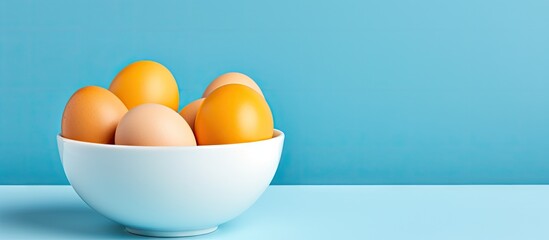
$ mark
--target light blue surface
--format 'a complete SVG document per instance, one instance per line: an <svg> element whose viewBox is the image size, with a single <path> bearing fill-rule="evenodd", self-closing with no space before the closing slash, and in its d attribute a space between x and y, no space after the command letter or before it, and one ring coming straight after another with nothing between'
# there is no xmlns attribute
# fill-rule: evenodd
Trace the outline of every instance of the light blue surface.
<svg viewBox="0 0 549 240"><path fill-rule="evenodd" d="M263 1L241 0L219 1L0 1L0 180L0 184L67 184L58 158L55 142L64 105L74 90L87 85L108 86L115 74L128 63L140 59L155 59L171 69L178 80L184 104L199 97L209 82L219 74L229 71L241 71L254 77L262 88L273 110L276 127L286 132L287 140L279 171L274 180L274 184L362 184L549 183L549 0L421 1L392 0L388 1Z"/></svg>
<svg viewBox="0 0 549 240"><path fill-rule="evenodd" d="M216 232L192 239L366 239L387 240L391 239L446 240L459 239L478 240L493 239L503 240L510 239L548 239L549 209L549 186L510 186L271 186L255 205L238 218L220 227ZM69 186L0 186L0 239L74 239L143 238L126 233L123 228L89 209L78 197Z"/></svg>

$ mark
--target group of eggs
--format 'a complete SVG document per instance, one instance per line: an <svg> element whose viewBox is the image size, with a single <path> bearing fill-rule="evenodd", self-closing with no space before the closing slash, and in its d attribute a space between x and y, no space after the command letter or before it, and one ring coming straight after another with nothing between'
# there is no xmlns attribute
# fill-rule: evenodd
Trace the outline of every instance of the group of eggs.
<svg viewBox="0 0 549 240"><path fill-rule="evenodd" d="M61 131L61 136L70 139L94 143L141 146L187 146L241 143L270 139L273 135L274 124L271 111L259 86L249 77L243 74L234 72L224 74L215 79L206 89L202 97L188 104L179 113L179 92L176 80L168 69L161 64L153 61L137 61L127 66L116 75L108 90L97 86L88 86L80 89L71 96L63 113Z"/></svg>

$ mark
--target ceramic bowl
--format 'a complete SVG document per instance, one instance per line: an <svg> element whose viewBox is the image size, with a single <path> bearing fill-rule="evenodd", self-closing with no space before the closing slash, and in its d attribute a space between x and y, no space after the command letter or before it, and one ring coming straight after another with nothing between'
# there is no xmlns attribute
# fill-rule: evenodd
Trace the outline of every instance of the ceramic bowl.
<svg viewBox="0 0 549 240"><path fill-rule="evenodd" d="M89 206L108 218L125 226L128 232L141 235L165 237L189 236L203 234L215 231L219 225L236 217L251 206L260 196L269 185L277 169L283 147L284 135L281 131L275 130L273 138L261 141L235 144L183 147L124 146L90 143L72 140L57 136L59 152L67 178L76 192Z"/></svg>

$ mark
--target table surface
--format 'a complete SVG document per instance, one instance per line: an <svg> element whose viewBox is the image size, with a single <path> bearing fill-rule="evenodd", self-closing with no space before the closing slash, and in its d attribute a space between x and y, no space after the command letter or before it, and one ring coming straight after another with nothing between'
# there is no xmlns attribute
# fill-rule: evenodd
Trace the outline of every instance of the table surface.
<svg viewBox="0 0 549 240"><path fill-rule="evenodd" d="M271 186L252 208L239 217L223 225L215 233L191 238L196 239L422 239L522 239L549 239L549 186L540 185L524 186L501 186ZM109 239L146 238L127 233L121 226L101 216L86 206L69 186L0 186L0 239Z"/></svg>

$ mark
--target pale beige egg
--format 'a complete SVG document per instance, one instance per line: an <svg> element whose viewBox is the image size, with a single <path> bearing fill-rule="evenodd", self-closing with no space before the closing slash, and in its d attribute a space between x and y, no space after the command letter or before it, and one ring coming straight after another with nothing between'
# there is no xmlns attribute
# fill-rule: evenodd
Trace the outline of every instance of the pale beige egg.
<svg viewBox="0 0 549 240"><path fill-rule="evenodd" d="M218 77L213 81L209 85L204 92L202 97L205 98L210 95L213 91L222 86L230 84L240 84L249 87L259 93L263 97L264 97L262 92L260 88L254 80L248 76L244 74L236 72L229 72Z"/></svg>
<svg viewBox="0 0 549 240"><path fill-rule="evenodd" d="M120 121L116 129L115 138L115 144L120 145L151 146L196 146L196 141L192 130L187 122L174 110L166 106L159 104L150 103L137 106L129 110Z"/></svg>

